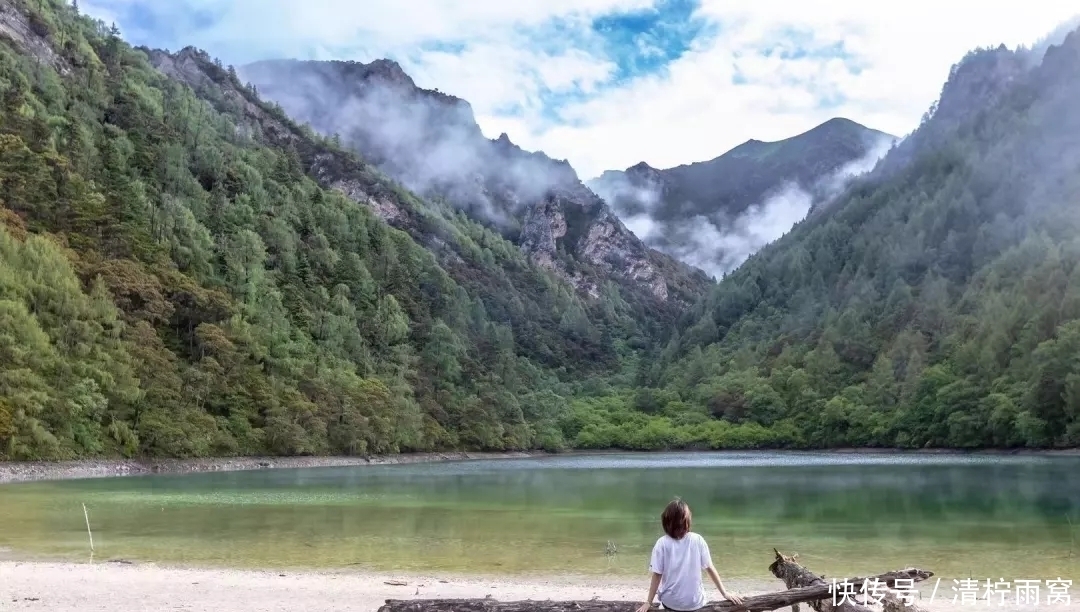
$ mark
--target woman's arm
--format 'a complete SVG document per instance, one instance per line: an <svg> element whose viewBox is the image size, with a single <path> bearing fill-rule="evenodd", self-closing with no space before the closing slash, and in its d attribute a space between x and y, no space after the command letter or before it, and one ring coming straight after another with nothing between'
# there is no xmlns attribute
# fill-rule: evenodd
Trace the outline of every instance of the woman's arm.
<svg viewBox="0 0 1080 612"><path fill-rule="evenodd" d="M661 579L661 574L653 572L651 574L651 580L648 595L646 602L639 608L638 612L646 612L650 609Z"/></svg>
<svg viewBox="0 0 1080 612"><path fill-rule="evenodd" d="M708 574L724 598L729 601L737 605L741 605L742 601L738 596L732 595L727 592L712 562L711 555L707 542L702 538L698 537L700 544L701 566Z"/></svg>
<svg viewBox="0 0 1080 612"><path fill-rule="evenodd" d="M710 564L706 571L724 598L737 605L741 604L742 600L737 596L729 594L723 585L719 575L715 568Z"/></svg>

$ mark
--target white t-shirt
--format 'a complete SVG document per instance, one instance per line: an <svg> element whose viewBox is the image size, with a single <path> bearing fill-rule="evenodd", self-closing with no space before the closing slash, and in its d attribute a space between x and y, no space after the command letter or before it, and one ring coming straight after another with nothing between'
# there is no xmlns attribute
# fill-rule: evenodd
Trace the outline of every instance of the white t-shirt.
<svg viewBox="0 0 1080 612"><path fill-rule="evenodd" d="M696 533L690 532L678 541L665 534L657 540L652 551L649 570L662 576L657 597L665 608L686 612L697 610L707 603L702 580L702 572L712 566L710 551L704 539Z"/></svg>

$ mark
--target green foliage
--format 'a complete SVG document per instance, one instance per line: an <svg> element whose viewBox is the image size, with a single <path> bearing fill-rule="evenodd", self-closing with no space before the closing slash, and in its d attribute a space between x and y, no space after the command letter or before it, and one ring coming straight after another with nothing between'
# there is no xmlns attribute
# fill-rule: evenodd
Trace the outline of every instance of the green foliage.
<svg viewBox="0 0 1080 612"><path fill-rule="evenodd" d="M566 448L558 420L568 408L568 381L618 372L627 341L646 344L657 324L626 303L616 287L604 287L606 304L584 301L568 285L529 263L510 242L439 203L421 201L341 149L291 121L238 82L234 72L196 52L187 53L198 69L181 82L154 68L150 60L169 62L160 52L130 48L106 25L80 16L64 2L47 0L14 5L55 55L5 39L0 45L0 240L0 456L20 459L143 454L177 456L232 454L369 454L456 447L492 449ZM399 211L395 228L373 215L368 198ZM362 190L354 201L341 191Z"/></svg>
<svg viewBox="0 0 1080 612"><path fill-rule="evenodd" d="M1080 152L1074 135L1080 132L1080 116L1073 101L1080 92L1080 34L1075 33L1060 47L1052 48L1043 64L1013 78L987 72L983 79L1001 78L1003 94L993 101L967 99L988 108L929 121L923 126L939 145L920 144L908 165L859 184L829 209L798 225L790 234L751 258L688 315L647 381L728 422L758 425L772 432L798 431L792 442L816 447L861 446L975 448L1073 446L1080 444L1080 266Z"/></svg>

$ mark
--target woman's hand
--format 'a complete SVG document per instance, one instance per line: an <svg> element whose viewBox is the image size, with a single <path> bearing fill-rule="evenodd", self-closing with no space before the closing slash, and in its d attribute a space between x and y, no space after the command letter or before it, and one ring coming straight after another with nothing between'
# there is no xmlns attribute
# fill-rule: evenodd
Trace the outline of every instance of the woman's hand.
<svg viewBox="0 0 1080 612"><path fill-rule="evenodd" d="M648 612L652 606L649 602L643 604L638 608L637 612Z"/></svg>
<svg viewBox="0 0 1080 612"><path fill-rule="evenodd" d="M742 598L736 595L724 593L724 597L729 601L730 601L737 606L742 605L743 601Z"/></svg>

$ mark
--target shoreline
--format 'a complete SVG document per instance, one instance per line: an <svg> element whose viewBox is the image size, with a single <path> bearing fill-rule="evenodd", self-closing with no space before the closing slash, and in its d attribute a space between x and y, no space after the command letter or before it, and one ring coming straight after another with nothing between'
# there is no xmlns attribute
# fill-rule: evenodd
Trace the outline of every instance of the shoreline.
<svg viewBox="0 0 1080 612"><path fill-rule="evenodd" d="M284 469L386 465L519 458L529 458L550 455L544 452L454 452L415 453L386 455L373 455L369 457L318 456L290 457L243 457L180 459L94 459L54 462L38 461L32 462L0 461L0 484L23 482L101 478L158 474L179 474L217 472L232 472L267 469Z"/></svg>
<svg viewBox="0 0 1080 612"><path fill-rule="evenodd" d="M578 450L556 453L542 451L474 452L455 451L375 455L367 457L321 456L287 457L238 457L183 459L90 459L54 462L42 461L25 462L0 460L0 484L42 481L73 480L158 474L181 474L215 472L230 472L267 469L284 469L386 465L571 456L614 455L639 456L669 452L692 453L805 453L851 455L969 455L992 456L1080 456L1080 448L1062 449L901 449L879 448L838 448L834 449L800 449L630 451L617 449L603 450Z"/></svg>

